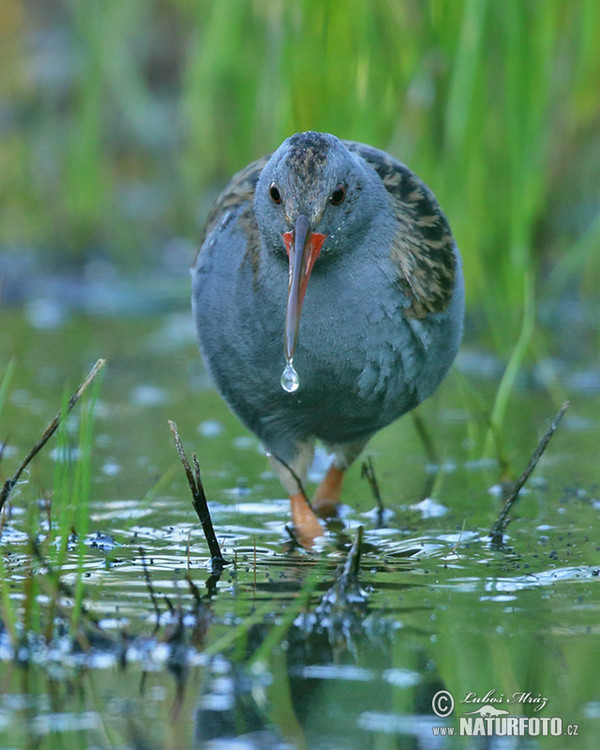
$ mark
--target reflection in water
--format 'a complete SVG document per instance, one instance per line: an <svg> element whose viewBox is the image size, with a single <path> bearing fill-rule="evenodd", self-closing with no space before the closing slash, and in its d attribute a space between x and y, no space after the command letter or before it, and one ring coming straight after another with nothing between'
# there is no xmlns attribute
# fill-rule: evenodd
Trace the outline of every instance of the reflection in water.
<svg viewBox="0 0 600 750"><path fill-rule="evenodd" d="M370 747L373 733L382 732L408 737L411 747L429 747L431 722L429 717L432 696L440 685L420 648L417 657L418 671L389 668L395 630L393 622L378 613L369 611L367 595L359 583L360 533L331 587L316 602L299 613L276 646L278 655L264 654L264 645L273 631L272 625L262 622L252 625L247 631L243 650L234 662L221 655L211 661L205 673L203 690L195 712L195 740L198 747L298 748L343 747L349 750ZM393 710L394 694L399 689L406 693L404 722L400 727L399 718L394 712L376 722L372 719L384 709ZM253 661L262 652L267 661Z"/></svg>
<svg viewBox="0 0 600 750"><path fill-rule="evenodd" d="M200 748L244 747L269 750L282 750L295 747L284 741L276 726L269 719L265 687L257 678L250 675L243 666L233 664L220 655L212 660L206 672L202 693L194 713L194 746Z"/></svg>

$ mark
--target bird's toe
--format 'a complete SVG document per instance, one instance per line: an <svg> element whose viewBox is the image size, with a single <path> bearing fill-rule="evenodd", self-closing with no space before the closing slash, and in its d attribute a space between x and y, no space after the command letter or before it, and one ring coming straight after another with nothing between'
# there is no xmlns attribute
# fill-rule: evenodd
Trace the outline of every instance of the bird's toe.
<svg viewBox="0 0 600 750"><path fill-rule="evenodd" d="M324 531L317 517L311 508L303 494L299 493L290 497L293 524L295 535L298 542L307 549L312 547L316 538L324 535Z"/></svg>

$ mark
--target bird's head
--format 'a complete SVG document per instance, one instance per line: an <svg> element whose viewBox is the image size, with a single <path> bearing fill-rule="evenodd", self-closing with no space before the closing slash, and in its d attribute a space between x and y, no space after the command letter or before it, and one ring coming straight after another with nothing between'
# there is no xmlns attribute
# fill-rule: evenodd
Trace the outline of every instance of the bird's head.
<svg viewBox="0 0 600 750"><path fill-rule="evenodd" d="M265 247L279 257L279 262L289 262L289 278L285 330L285 355L288 362L292 360L296 348L301 310L312 270L318 259L332 258L342 253L350 253L359 245L385 195L385 190L373 171L345 147L339 139L329 134L313 132L292 135L274 152L258 179L255 195L255 212L258 225Z"/></svg>

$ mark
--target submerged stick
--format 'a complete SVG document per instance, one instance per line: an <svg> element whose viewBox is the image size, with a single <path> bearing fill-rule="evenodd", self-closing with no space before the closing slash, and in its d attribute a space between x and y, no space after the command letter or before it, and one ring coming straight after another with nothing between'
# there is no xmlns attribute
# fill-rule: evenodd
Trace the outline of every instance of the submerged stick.
<svg viewBox="0 0 600 750"><path fill-rule="evenodd" d="M526 482L538 463L561 420L570 404L567 400L562 405L545 433L539 442L531 457L527 466L515 484L500 513L495 523L490 531L490 535L493 545L500 546L502 542L503 533L510 522L509 513L518 498L520 492Z"/></svg>
<svg viewBox="0 0 600 750"><path fill-rule="evenodd" d="M363 527L361 524L357 529L356 536L346 559L342 575L347 577L352 576L357 577L360 569L360 562L362 551Z"/></svg>
<svg viewBox="0 0 600 750"><path fill-rule="evenodd" d="M1 511L11 491L18 481L21 475L30 462L44 446L55 432L61 422L71 411L79 399L95 378L106 363L106 359L99 359L94 366L69 400L63 413L59 412L46 428L37 442L30 450L22 461L14 475L6 480L0 492L0 511Z"/></svg>
<svg viewBox="0 0 600 750"><path fill-rule="evenodd" d="M171 420L167 420L173 436L176 448L185 471L192 496L193 507L201 523L212 559L213 568L217 567L220 571L224 565L228 564L222 555L209 512L207 500L201 479L200 469L196 454L192 455L194 467L194 473L191 468L181 442L176 423Z"/></svg>

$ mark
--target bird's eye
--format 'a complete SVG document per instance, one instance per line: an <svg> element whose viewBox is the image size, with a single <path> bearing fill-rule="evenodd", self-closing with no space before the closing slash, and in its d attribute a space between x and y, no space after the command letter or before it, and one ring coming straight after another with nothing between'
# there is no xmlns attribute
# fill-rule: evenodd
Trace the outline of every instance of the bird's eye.
<svg viewBox="0 0 600 750"><path fill-rule="evenodd" d="M332 193L330 197L331 203L334 205L338 205L342 203L345 198L346 194L346 186L342 183L338 183Z"/></svg>
<svg viewBox="0 0 600 750"><path fill-rule="evenodd" d="M274 181L269 188L269 194L274 203L279 204L281 203L281 195Z"/></svg>

